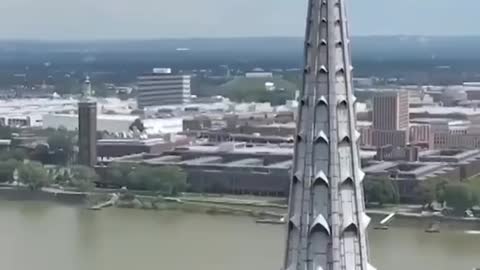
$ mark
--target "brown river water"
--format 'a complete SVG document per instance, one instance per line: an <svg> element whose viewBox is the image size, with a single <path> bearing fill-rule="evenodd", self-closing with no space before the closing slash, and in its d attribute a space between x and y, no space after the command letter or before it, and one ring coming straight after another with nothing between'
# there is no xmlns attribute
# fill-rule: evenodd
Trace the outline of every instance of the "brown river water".
<svg viewBox="0 0 480 270"><path fill-rule="evenodd" d="M11 270L116 270L149 269L243 270L248 269L281 270L284 245L284 227L280 225L257 224L249 217L222 215L209 215L201 213L189 213L181 211L151 211L128 209L105 209L98 211L49 203L0 201L0 269ZM428 234L419 226L398 226L386 231L371 230L369 237L373 264L379 269L394 270L464 270L470 270L475 267L480 267L480 234L468 234L463 230L443 230L438 234Z"/></svg>

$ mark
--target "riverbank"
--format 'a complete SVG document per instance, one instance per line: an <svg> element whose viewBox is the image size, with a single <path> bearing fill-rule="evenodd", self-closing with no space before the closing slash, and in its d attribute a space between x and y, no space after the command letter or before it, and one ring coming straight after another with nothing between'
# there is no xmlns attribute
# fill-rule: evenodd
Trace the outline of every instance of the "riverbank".
<svg viewBox="0 0 480 270"><path fill-rule="evenodd" d="M178 197L169 197L125 194L119 196L113 205L108 203L105 205L121 208L133 208L147 210L181 210L191 212L203 212L209 214L221 214L249 216L261 219L265 219L280 220L284 218L287 212L286 205L279 204L271 201L242 198L201 196L193 194L184 194ZM93 209L99 210L97 206L104 202L111 201L111 196L106 194L93 194L88 197L90 207L94 204Z"/></svg>
<svg viewBox="0 0 480 270"><path fill-rule="evenodd" d="M65 191L58 190L45 188L41 190L31 190L27 188L21 187L0 187L0 199L12 201L41 201L56 202L66 204L81 205L85 204L87 194L81 192Z"/></svg>
<svg viewBox="0 0 480 270"><path fill-rule="evenodd" d="M200 212L208 214L241 215L253 217L260 223L285 224L287 212L287 200L280 198L227 195L226 196L193 194L186 193L178 197L167 197L155 196L145 192L133 192L126 196L121 196L112 203L105 203L111 200L113 194L119 194L126 191L100 189L90 193L86 193L49 188L45 188L39 191L34 191L22 188L0 187L0 199L9 200L31 200L46 201L76 205L101 211L101 207L95 207L101 205L123 208L132 208L146 210L178 210L190 212ZM480 218L469 218L445 216L428 212L421 212L421 206L401 206L367 209L367 213L372 217L372 226L378 225L379 221L391 213L396 213L391 226L421 226L426 228L434 222L442 223L442 228L452 228L470 230L480 230Z"/></svg>
<svg viewBox="0 0 480 270"><path fill-rule="evenodd" d="M137 202L124 202L116 207L123 207L162 210L177 210L203 212L209 214L245 215L254 217L258 223L279 224L285 224L288 210L286 200L282 200L277 198L242 196L210 196L195 194L185 194L180 197L156 197L141 195L134 196ZM440 214L428 212L422 212L422 206L411 206L401 205L382 208L367 209L367 213L372 217L372 226L379 226L380 220L392 213L395 213L393 220L388 226L412 226L427 229L434 223L441 224L440 229L480 230L480 218L468 218L444 216Z"/></svg>

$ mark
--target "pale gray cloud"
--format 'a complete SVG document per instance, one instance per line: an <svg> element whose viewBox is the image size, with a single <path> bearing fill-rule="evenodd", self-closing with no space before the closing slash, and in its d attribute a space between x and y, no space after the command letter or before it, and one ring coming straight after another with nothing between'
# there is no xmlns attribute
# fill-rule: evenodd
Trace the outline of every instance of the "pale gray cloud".
<svg viewBox="0 0 480 270"><path fill-rule="evenodd" d="M46 39L139 38L192 37L259 36L302 36L304 31L306 0L0 0L0 38ZM359 35L382 34L401 34L466 35L479 34L477 11L480 7L479 0L349 0L352 30L353 34Z"/></svg>

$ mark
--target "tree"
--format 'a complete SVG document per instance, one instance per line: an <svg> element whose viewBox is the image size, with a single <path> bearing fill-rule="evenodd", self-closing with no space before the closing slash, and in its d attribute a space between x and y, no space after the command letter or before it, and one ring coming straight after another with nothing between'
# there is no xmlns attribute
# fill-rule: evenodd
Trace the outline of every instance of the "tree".
<svg viewBox="0 0 480 270"><path fill-rule="evenodd" d="M41 163L35 162L31 162L22 164L18 168L18 180L22 183L26 185L33 190L37 190L43 187L48 185L50 181L48 174L46 170Z"/></svg>
<svg viewBox="0 0 480 270"><path fill-rule="evenodd" d="M17 160L13 159L8 159L10 160L0 162L0 182L12 182L14 181L13 174L14 176L14 172L17 167L19 163Z"/></svg>
<svg viewBox="0 0 480 270"><path fill-rule="evenodd" d="M70 184L74 187L78 188L80 191L85 192L92 191L95 187L95 182L98 181L98 176L94 169L84 166L78 165L71 168L70 179Z"/></svg>
<svg viewBox="0 0 480 270"><path fill-rule="evenodd" d="M448 180L441 178L437 178L435 179L430 179L422 182L418 187L416 191L420 199L424 205L429 204L429 205L435 201L440 202L445 202L445 188L448 183Z"/></svg>
<svg viewBox="0 0 480 270"><path fill-rule="evenodd" d="M11 127L7 126L0 126L0 139L12 139L13 135L13 129Z"/></svg>
<svg viewBox="0 0 480 270"><path fill-rule="evenodd" d="M456 213L462 213L466 210L470 209L478 203L478 198L471 188L467 184L463 183L452 183L445 186L445 200L448 206L452 207Z"/></svg>
<svg viewBox="0 0 480 270"><path fill-rule="evenodd" d="M476 198L478 205L480 202L480 178L473 178L475 179L471 179L470 183L469 181L469 187L470 185L471 190Z"/></svg>
<svg viewBox="0 0 480 270"><path fill-rule="evenodd" d="M121 187L128 186L129 182L130 173L132 172L132 168L130 165L126 164L116 163L111 163L107 169L106 176L106 180Z"/></svg>
<svg viewBox="0 0 480 270"><path fill-rule="evenodd" d="M67 185L71 179L70 173L66 170L62 171L64 172L61 171L56 174L53 180L57 184L63 185Z"/></svg>
<svg viewBox="0 0 480 270"><path fill-rule="evenodd" d="M49 150L53 153L52 162L56 164L61 164L63 165L68 164L73 156L73 152L74 146L73 137L65 131L58 130L57 132L53 134L48 137L47 142L49 146Z"/></svg>
<svg viewBox="0 0 480 270"><path fill-rule="evenodd" d="M50 159L51 159L48 145L42 144L38 144L35 148L30 154L30 159L36 161L43 163L41 164L46 164L50 163Z"/></svg>
<svg viewBox="0 0 480 270"><path fill-rule="evenodd" d="M166 189L163 191L170 195L175 195L186 190L188 186L187 181L187 175L184 170L179 167L173 166L169 166L165 167L158 168L159 172L160 181L164 181L163 187Z"/></svg>
<svg viewBox="0 0 480 270"><path fill-rule="evenodd" d="M132 131L137 130L142 133L143 132L145 131L145 127L142 121L140 121L142 120L138 118L130 125L129 129Z"/></svg>
<svg viewBox="0 0 480 270"><path fill-rule="evenodd" d="M18 149L13 149L5 150L0 152L0 161L4 161L12 159L19 161L22 161L26 159L27 158L27 154L25 150L17 148Z"/></svg>
<svg viewBox="0 0 480 270"><path fill-rule="evenodd" d="M156 189L153 183L157 177L157 176L151 167L141 165L132 169L128 176L127 180L127 184L126 186L130 189L135 189L146 190L150 188Z"/></svg>
<svg viewBox="0 0 480 270"><path fill-rule="evenodd" d="M367 179L364 185L364 189L367 202L375 202L381 205L388 203L399 203L399 194L397 189L391 180L387 179Z"/></svg>
<svg viewBox="0 0 480 270"><path fill-rule="evenodd" d="M16 148L17 149L12 149L9 151L11 155L11 158L16 160L19 161L24 161L28 157L27 153L24 149Z"/></svg>
<svg viewBox="0 0 480 270"><path fill-rule="evenodd" d="M167 195L175 195L183 191L187 188L187 175L181 168L172 166L161 167L140 166L136 168L129 174L127 187L134 189L140 189L153 191L163 193Z"/></svg>

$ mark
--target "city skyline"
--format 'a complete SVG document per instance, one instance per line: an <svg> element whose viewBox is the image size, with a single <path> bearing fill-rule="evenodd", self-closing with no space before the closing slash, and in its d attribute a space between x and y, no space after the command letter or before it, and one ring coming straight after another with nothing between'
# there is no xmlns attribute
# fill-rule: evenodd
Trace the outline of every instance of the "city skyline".
<svg viewBox="0 0 480 270"><path fill-rule="evenodd" d="M41 2L30 0L5 0L0 3L0 8L3 12L0 23L8 26L0 29L0 39L35 39L58 40L113 39L189 38L198 37L245 37L268 36L304 36L304 20L307 1L267 0L258 1L248 0L206 0L201 2L189 0L165 2L150 0L137 0L133 6L131 1L123 0L112 0L96 1L92 0L76 1L46 0ZM352 35L358 36L371 35L480 35L480 31L475 26L475 11L480 5L472 0L462 0L454 2L445 0L425 0L420 2L412 0L399 1L393 0L349 0ZM402 14L409 14L406 20ZM185 5L189 5L190 9L184 9ZM372 14L371 10L380 11Z"/></svg>

